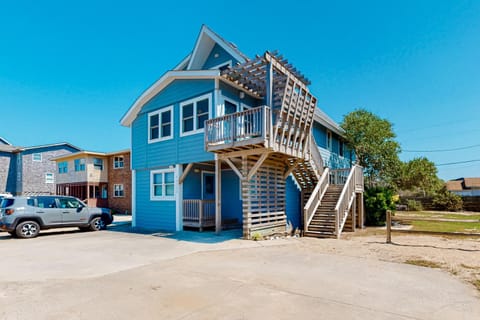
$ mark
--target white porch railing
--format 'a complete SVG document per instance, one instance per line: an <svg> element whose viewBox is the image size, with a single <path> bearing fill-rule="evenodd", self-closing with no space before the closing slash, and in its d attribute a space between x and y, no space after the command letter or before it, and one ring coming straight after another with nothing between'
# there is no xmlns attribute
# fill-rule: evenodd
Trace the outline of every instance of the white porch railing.
<svg viewBox="0 0 480 320"><path fill-rule="evenodd" d="M329 168L325 168L325 169L320 179L312 193L304 208L304 221L305 231L306 231L317 209L320 205L323 198L328 188L329 184Z"/></svg>
<svg viewBox="0 0 480 320"><path fill-rule="evenodd" d="M194 227L199 228L201 232L205 227L215 226L215 200L186 199L183 202L183 225L189 227Z"/></svg>
<svg viewBox="0 0 480 320"><path fill-rule="evenodd" d="M271 115L270 108L265 106L258 107L208 120L205 123L205 147L207 151L212 151L229 148L236 146L242 146L263 143L268 146L271 133Z"/></svg>
<svg viewBox="0 0 480 320"><path fill-rule="evenodd" d="M337 204L335 208L335 232L338 239L342 231L352 205L356 197L356 193L358 190L360 182L362 185L362 191L363 189L363 168L356 165L352 167L345 181L343 189L338 200ZM337 170L342 173L337 176L334 176L335 179L343 180L343 170ZM357 178L359 179L361 173L361 181L356 182Z"/></svg>

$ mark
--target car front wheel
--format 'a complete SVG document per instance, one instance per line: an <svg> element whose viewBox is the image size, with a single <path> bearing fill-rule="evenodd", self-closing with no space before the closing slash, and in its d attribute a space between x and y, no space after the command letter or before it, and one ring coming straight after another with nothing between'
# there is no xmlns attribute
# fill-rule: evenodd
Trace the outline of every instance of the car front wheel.
<svg viewBox="0 0 480 320"><path fill-rule="evenodd" d="M90 230L94 231L98 231L104 229L105 229L105 224L101 217L96 217L92 219L90 223Z"/></svg>
<svg viewBox="0 0 480 320"><path fill-rule="evenodd" d="M33 238L37 236L40 230L40 227L38 223L34 221L26 221L19 223L15 231L16 231L16 235L20 238Z"/></svg>

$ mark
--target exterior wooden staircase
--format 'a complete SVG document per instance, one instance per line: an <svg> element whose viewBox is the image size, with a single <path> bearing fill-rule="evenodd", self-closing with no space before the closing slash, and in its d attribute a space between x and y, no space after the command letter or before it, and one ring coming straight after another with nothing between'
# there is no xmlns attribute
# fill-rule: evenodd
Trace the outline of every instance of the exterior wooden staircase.
<svg viewBox="0 0 480 320"><path fill-rule="evenodd" d="M303 236L323 238L336 238L335 231L335 214L336 216L335 208L343 188L343 186L339 185L330 185L327 189L324 196L322 200L322 205L318 207L306 229Z"/></svg>

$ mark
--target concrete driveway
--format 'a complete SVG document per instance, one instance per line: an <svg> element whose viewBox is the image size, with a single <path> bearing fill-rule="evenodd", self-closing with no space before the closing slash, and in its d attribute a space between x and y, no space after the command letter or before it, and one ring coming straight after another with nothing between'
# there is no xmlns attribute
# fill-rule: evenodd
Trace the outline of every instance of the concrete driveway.
<svg viewBox="0 0 480 320"><path fill-rule="evenodd" d="M31 240L12 239L6 234L0 234L0 319L276 319L302 318L307 319L480 319L480 302L473 288L438 270L381 261L316 252L312 239L282 239L258 242L233 239L239 233L227 232L219 237L209 233L184 232L176 235L160 234L136 234L124 232L125 226L113 230L94 233L83 233L75 231L52 232Z"/></svg>

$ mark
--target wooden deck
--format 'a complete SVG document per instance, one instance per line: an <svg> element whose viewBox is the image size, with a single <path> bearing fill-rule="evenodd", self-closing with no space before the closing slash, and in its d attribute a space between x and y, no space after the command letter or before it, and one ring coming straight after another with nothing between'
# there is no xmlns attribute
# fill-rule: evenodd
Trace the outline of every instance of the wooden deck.
<svg viewBox="0 0 480 320"><path fill-rule="evenodd" d="M215 200L186 199L183 202L183 227L190 227L199 228L200 231L203 231L203 228L215 226Z"/></svg>

